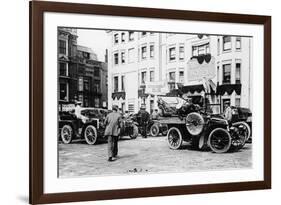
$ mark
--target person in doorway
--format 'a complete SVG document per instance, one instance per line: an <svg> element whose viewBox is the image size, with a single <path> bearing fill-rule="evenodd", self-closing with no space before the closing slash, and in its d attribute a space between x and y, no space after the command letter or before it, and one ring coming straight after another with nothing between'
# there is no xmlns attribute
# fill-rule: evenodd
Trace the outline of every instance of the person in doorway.
<svg viewBox="0 0 281 205"><path fill-rule="evenodd" d="M230 102L226 102L224 105L225 107L224 108L225 112L224 110L224 116L227 121L230 122L232 118L232 109L230 105Z"/></svg>
<svg viewBox="0 0 281 205"><path fill-rule="evenodd" d="M115 161L118 154L118 140L120 132L121 124L121 116L118 112L118 107L117 105L113 105L112 110L114 112L109 113L106 117L105 122L105 126L106 126L104 135L108 137L108 161Z"/></svg>
<svg viewBox="0 0 281 205"><path fill-rule="evenodd" d="M147 127L150 117L149 113L146 111L146 107L145 105L141 105L141 107L138 113L138 115L140 119L140 126L142 131L141 133L143 137L143 138L147 138Z"/></svg>

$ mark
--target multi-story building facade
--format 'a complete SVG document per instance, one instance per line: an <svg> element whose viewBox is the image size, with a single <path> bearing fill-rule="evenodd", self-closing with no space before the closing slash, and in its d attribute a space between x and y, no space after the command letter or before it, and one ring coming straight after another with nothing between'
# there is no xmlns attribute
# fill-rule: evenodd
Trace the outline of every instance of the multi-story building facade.
<svg viewBox="0 0 281 205"><path fill-rule="evenodd" d="M215 91L209 87L208 93L213 94L207 96L212 104L219 104L216 112L221 112L227 103L233 105L247 107L251 108L251 87L252 81L251 74L252 70L251 65L251 42L251 38L244 37L226 36L196 35L164 33L138 32L108 31L109 40L108 51L108 71L109 79L108 86L109 90L108 95L109 107L113 104L117 104L124 110L128 110L132 112L137 112L141 104L145 104L148 111L157 107L157 92L150 92L149 87L153 86L157 87L162 86L160 95L168 95L180 87L183 95L204 95L208 86L214 88L215 84Z"/></svg>
<svg viewBox="0 0 281 205"><path fill-rule="evenodd" d="M58 30L58 46L59 44L58 53L59 82L58 87L59 91L58 93L60 109L64 104L72 104L76 101L81 101L83 107L107 107L107 84L104 82L107 77L107 63L98 61L97 56L92 50L93 49L83 46L77 45L77 31L74 29L67 29L63 28Z"/></svg>

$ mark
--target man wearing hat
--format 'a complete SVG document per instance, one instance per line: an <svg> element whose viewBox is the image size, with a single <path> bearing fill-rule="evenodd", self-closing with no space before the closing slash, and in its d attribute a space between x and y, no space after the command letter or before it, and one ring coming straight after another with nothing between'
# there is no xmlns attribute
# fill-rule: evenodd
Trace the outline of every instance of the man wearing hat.
<svg viewBox="0 0 281 205"><path fill-rule="evenodd" d="M108 137L108 161L115 161L118 153L118 138L120 133L121 123L121 116L118 112L118 107L117 105L113 105L112 108L113 112L109 113L106 117L105 122L105 126L106 126L104 135Z"/></svg>
<svg viewBox="0 0 281 205"><path fill-rule="evenodd" d="M145 132L147 132L146 128L147 130L147 125L150 118L150 116L148 112L147 113L145 104L142 104L140 109L138 113L138 117L140 118L140 126L142 127L142 131L144 132L140 133L143 135L143 138L147 138L147 133Z"/></svg>

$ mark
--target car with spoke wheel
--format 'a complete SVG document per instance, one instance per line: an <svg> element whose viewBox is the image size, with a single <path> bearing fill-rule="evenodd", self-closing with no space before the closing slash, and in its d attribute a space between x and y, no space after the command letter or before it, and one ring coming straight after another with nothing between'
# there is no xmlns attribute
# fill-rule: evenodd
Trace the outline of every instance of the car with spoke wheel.
<svg viewBox="0 0 281 205"><path fill-rule="evenodd" d="M189 142L194 149L200 149L202 150L208 148L217 153L223 153L232 150L238 150L243 147L247 138L247 127L243 124L237 122L237 124L229 124L229 121L222 115L213 115L207 112L198 105L195 105L191 102L186 102L177 97L175 98L169 98L170 102L173 101L175 105L168 103L163 100L159 101L159 106L164 114L168 114L170 115L160 122L168 127L167 140L168 144L171 149L180 149L184 141Z"/></svg>
<svg viewBox="0 0 281 205"><path fill-rule="evenodd" d="M60 137L62 142L66 144L70 143L75 139L84 139L88 145L92 145L96 144L98 140L103 139L103 135L104 133L105 127L103 123L106 115L107 115L108 111L104 109L96 108L81 108L79 111L79 115L84 117L82 118L77 116L74 111L60 112L59 115L59 123Z"/></svg>

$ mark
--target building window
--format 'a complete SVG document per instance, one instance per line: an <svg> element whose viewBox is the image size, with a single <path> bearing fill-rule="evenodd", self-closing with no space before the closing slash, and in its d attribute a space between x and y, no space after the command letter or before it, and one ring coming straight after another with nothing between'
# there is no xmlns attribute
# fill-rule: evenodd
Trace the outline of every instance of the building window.
<svg viewBox="0 0 281 205"><path fill-rule="evenodd" d="M223 67L223 83L226 84L230 84L231 82L231 64L224 64Z"/></svg>
<svg viewBox="0 0 281 205"><path fill-rule="evenodd" d="M59 40L59 53L62 54L66 54L66 41L62 40Z"/></svg>
<svg viewBox="0 0 281 205"><path fill-rule="evenodd" d="M175 47L171 47L170 49L169 47L169 60L172 61L176 59L176 48Z"/></svg>
<svg viewBox="0 0 281 205"><path fill-rule="evenodd" d="M198 47L196 46L192 46L192 56L198 56Z"/></svg>
<svg viewBox="0 0 281 205"><path fill-rule="evenodd" d="M135 112L134 109L134 104L128 104L128 109L129 113L134 113Z"/></svg>
<svg viewBox="0 0 281 205"><path fill-rule="evenodd" d="M231 105L230 103L230 99L228 98L226 99L221 100L223 101L222 107L223 105L223 111L224 113L225 109Z"/></svg>
<svg viewBox="0 0 281 205"><path fill-rule="evenodd" d="M141 57L142 59L146 59L147 55L147 48L148 47L145 46L141 47Z"/></svg>
<svg viewBox="0 0 281 205"><path fill-rule="evenodd" d="M89 59L90 59L90 53L86 52L83 52L82 54L84 58Z"/></svg>
<svg viewBox="0 0 281 205"><path fill-rule="evenodd" d="M150 113L154 113L153 112L155 106L154 105L154 100L150 100Z"/></svg>
<svg viewBox="0 0 281 205"><path fill-rule="evenodd" d="M207 43L205 44L196 46L192 46L192 56L198 56L203 55L210 54L210 48L209 43Z"/></svg>
<svg viewBox="0 0 281 205"><path fill-rule="evenodd" d="M125 51L122 51L121 54L121 63L124 64L125 62Z"/></svg>
<svg viewBox="0 0 281 205"><path fill-rule="evenodd" d="M121 34L121 42L125 42L125 33L123 31Z"/></svg>
<svg viewBox="0 0 281 205"><path fill-rule="evenodd" d="M125 76L121 76L121 91L125 91Z"/></svg>
<svg viewBox="0 0 281 205"><path fill-rule="evenodd" d="M100 107L100 99L99 98L95 98L94 101L94 106L96 107Z"/></svg>
<svg viewBox="0 0 281 205"><path fill-rule="evenodd" d="M236 37L236 50L241 50L241 37Z"/></svg>
<svg viewBox="0 0 281 205"><path fill-rule="evenodd" d="M179 47L179 60L183 60L184 58L184 46L182 45L180 46Z"/></svg>
<svg viewBox="0 0 281 205"><path fill-rule="evenodd" d="M134 61L135 56L134 49L135 48L132 48L128 50L128 61L129 63L133 63Z"/></svg>
<svg viewBox="0 0 281 205"><path fill-rule="evenodd" d="M59 94L60 93L59 99L60 97L60 100L67 100L67 84L65 83L60 83L60 88L59 86L60 90Z"/></svg>
<svg viewBox="0 0 281 205"><path fill-rule="evenodd" d="M145 84L146 80L146 71L142 72L141 73L141 84Z"/></svg>
<svg viewBox="0 0 281 205"><path fill-rule="evenodd" d="M231 37L229 36L224 36L223 39L223 51L227 51L231 50Z"/></svg>
<svg viewBox="0 0 281 205"><path fill-rule="evenodd" d="M169 72L169 82L175 82L175 72Z"/></svg>
<svg viewBox="0 0 281 205"><path fill-rule="evenodd" d="M67 71L66 63L60 62L59 65L59 72L60 76L68 76Z"/></svg>
<svg viewBox="0 0 281 205"><path fill-rule="evenodd" d="M89 103L88 96L84 96L84 107L89 107Z"/></svg>
<svg viewBox="0 0 281 205"><path fill-rule="evenodd" d="M95 67L94 70L94 76L96 77L100 77L100 69L97 67Z"/></svg>
<svg viewBox="0 0 281 205"><path fill-rule="evenodd" d="M114 34L114 43L117 44L118 44L118 33L116 34Z"/></svg>
<svg viewBox="0 0 281 205"><path fill-rule="evenodd" d="M83 77L79 77L78 80L78 91L83 91L84 84L83 83Z"/></svg>
<svg viewBox="0 0 281 205"><path fill-rule="evenodd" d="M114 92L118 92L118 76L115 76L114 79Z"/></svg>
<svg viewBox="0 0 281 205"><path fill-rule="evenodd" d="M84 99L82 94L79 94L78 96L78 100L83 103L82 104L81 106L83 106L84 105L83 100Z"/></svg>
<svg viewBox="0 0 281 205"><path fill-rule="evenodd" d="M150 71L150 82L154 82L155 80L155 71L151 70L153 71Z"/></svg>
<svg viewBox="0 0 281 205"><path fill-rule="evenodd" d="M235 101L235 105L236 107L240 107L240 98L236 98Z"/></svg>
<svg viewBox="0 0 281 205"><path fill-rule="evenodd" d="M117 65L118 65L118 62L119 58L118 53L115 53L114 56L114 64Z"/></svg>
<svg viewBox="0 0 281 205"><path fill-rule="evenodd" d="M154 58L154 45L150 45L150 58Z"/></svg>
<svg viewBox="0 0 281 205"><path fill-rule="evenodd" d="M235 81L236 84L240 84L241 82L241 63L236 63Z"/></svg>
<svg viewBox="0 0 281 205"><path fill-rule="evenodd" d="M89 86L90 88L89 84L89 80L87 79L86 79L84 81L84 89L85 91L89 91Z"/></svg>
<svg viewBox="0 0 281 205"><path fill-rule="evenodd" d="M184 71L180 71L179 74L179 83L185 84L184 83Z"/></svg>
<svg viewBox="0 0 281 205"><path fill-rule="evenodd" d="M100 81L99 80L95 80L94 83L94 87L93 85L94 91L94 92L99 93L100 91Z"/></svg>
<svg viewBox="0 0 281 205"><path fill-rule="evenodd" d="M130 31L129 34L129 41L133 41L134 39L134 32Z"/></svg>

